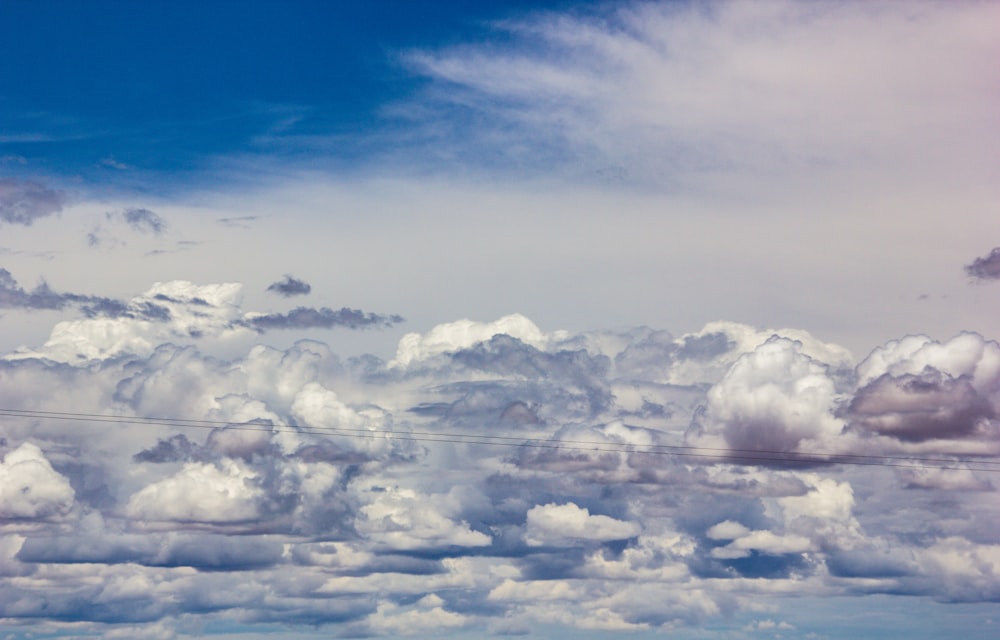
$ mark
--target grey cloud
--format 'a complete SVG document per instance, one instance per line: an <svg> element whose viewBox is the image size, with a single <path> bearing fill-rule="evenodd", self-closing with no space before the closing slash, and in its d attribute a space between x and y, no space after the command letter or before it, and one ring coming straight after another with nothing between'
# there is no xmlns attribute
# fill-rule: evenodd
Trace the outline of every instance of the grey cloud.
<svg viewBox="0 0 1000 640"><path fill-rule="evenodd" d="M284 297L289 297L301 295L308 295L311 291L311 286L307 283L290 275L285 275L283 280L273 283L267 287L267 291L275 293Z"/></svg>
<svg viewBox="0 0 1000 640"><path fill-rule="evenodd" d="M125 210L122 215L124 219L133 230L143 233L150 233L154 235L161 235L166 229L166 221L159 215L149 209L141 208L131 208Z"/></svg>
<svg viewBox="0 0 1000 640"><path fill-rule="evenodd" d="M965 272L972 278L979 281L997 280L1000 279L1000 247L995 247L990 253L985 256L979 257L969 264L964 267Z"/></svg>
<svg viewBox="0 0 1000 640"><path fill-rule="evenodd" d="M66 195L63 191L50 188L33 181L7 178L0 178L0 220L13 224L18 224L29 226L37 219L60 212L67 201Z"/></svg>
<svg viewBox="0 0 1000 640"><path fill-rule="evenodd" d="M242 571L259 569L276 565L282 561L282 543L264 538L226 536L222 535L196 535L183 537L171 541L165 552L161 549L156 556L145 561L152 566L177 567L194 567L204 571Z"/></svg>
<svg viewBox="0 0 1000 640"><path fill-rule="evenodd" d="M8 270L0 268L0 308L19 308L41 310L58 310L74 304L82 305L98 314L101 309L112 310L119 310L123 303L103 297L68 293L59 293L51 289L47 283L43 282L38 285L30 292L21 287Z"/></svg>
<svg viewBox="0 0 1000 640"><path fill-rule="evenodd" d="M167 439L160 439L155 446L141 451L133 456L133 461L141 463L167 463L201 459L199 447L193 443L183 434L176 434Z"/></svg>
<svg viewBox="0 0 1000 640"><path fill-rule="evenodd" d="M853 428L910 442L920 442L933 439L965 438L976 434L988 421L997 417L990 400L975 389L969 376L952 377L928 366L922 373L896 376L884 374L859 390L853 399L849 408Z"/></svg>
<svg viewBox="0 0 1000 640"><path fill-rule="evenodd" d="M218 219L217 222L228 227L249 229L251 223L257 220L257 216L240 216L238 217L227 217Z"/></svg>
<svg viewBox="0 0 1000 640"><path fill-rule="evenodd" d="M241 321L242 325L259 332L274 330L305 329L321 328L325 329L338 328L360 329L365 328L387 328L404 321L403 316L378 314L345 307L337 310L326 307L318 308L298 307L286 313L278 313L254 315Z"/></svg>

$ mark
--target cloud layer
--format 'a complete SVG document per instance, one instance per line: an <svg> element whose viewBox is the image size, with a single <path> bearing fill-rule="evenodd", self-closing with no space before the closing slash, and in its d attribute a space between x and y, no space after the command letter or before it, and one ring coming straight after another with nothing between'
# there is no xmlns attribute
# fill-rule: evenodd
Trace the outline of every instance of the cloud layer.
<svg viewBox="0 0 1000 640"><path fill-rule="evenodd" d="M792 628L779 605L765 622L754 618L758 601L791 588L800 596L860 598L879 593L972 604L1000 601L1000 540L989 523L995 521L1000 344L969 332L946 342L911 336L883 345L857 364L846 364L843 350L798 331L764 331L729 322L679 337L646 328L582 333L546 332L521 314L490 322L456 321L404 336L391 363L372 356L340 358L321 342L301 341L284 350L259 345L230 360L201 353L196 335L236 330L245 321L235 304L239 286L167 283L133 300L164 305L170 319L154 320L140 314L59 323L48 345L0 359L3 453L0 489L0 616L13 623L76 624L86 632L135 629L176 637L191 620L235 619L244 624L318 625L336 634L510 633L543 625L608 632L682 630L735 614L749 629ZM942 500L963 517L939 518ZM70 344L88 358L68 357Z"/></svg>

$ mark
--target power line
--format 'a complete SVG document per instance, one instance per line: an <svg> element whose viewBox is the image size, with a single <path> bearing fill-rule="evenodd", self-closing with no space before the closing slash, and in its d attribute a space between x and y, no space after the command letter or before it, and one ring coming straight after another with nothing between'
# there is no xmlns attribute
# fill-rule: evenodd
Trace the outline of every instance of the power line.
<svg viewBox="0 0 1000 640"><path fill-rule="evenodd" d="M913 457L886 455L787 452L776 450L734 449L677 445L643 445L570 439L564 440L448 432L409 431L401 432L384 429L367 429L307 426L290 423L241 422L67 412L44 411L0 408L0 416L113 424L138 424L181 428L220 429L274 433L280 432L365 439L388 439L406 441L496 446L610 453L648 454L701 459L716 462L760 462L817 465L837 464L935 470L958 469L1000 474L1000 466L956 467L952 465L1000 465L1000 461L978 459Z"/></svg>

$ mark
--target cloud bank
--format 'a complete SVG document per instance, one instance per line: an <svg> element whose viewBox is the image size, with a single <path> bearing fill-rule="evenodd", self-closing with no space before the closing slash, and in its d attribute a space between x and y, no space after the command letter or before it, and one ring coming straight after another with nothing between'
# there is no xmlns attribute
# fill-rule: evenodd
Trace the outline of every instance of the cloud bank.
<svg viewBox="0 0 1000 640"><path fill-rule="evenodd" d="M36 622L86 635L132 630L178 636L193 620L275 624L349 635L438 634L529 629L544 624L575 630L681 632L730 615L747 627L821 632L779 605L761 622L758 602L792 588L801 597L862 598L881 593L953 603L1000 602L1000 541L990 524L998 515L994 479L999 452L1000 344L969 332L943 342L911 335L878 347L860 362L847 362L844 350L796 330L762 330L729 322L677 337L648 327L579 333L545 331L520 314L485 323L465 319L404 336L391 363L372 356L342 358L321 342L303 340L284 350L259 345L230 360L202 353L196 335L254 326L238 308L239 285L157 284L115 317L61 322L45 346L0 358L3 459L0 463L0 615L11 624ZM139 311L144 301L169 311L161 320ZM366 321L370 315L332 312L332 318ZM939 518L942 500L963 517Z"/></svg>

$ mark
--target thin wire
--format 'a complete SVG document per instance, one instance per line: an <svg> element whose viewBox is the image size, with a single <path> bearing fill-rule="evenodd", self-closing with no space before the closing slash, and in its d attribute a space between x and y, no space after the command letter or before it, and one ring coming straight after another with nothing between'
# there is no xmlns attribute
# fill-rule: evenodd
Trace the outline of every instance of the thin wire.
<svg viewBox="0 0 1000 640"><path fill-rule="evenodd" d="M142 424L183 428L217 429L221 426L231 430L266 432L291 432L312 435L338 435L344 437L375 439L380 437L406 441L499 446L596 452L661 455L729 461L733 460L806 464L839 464L940 470L956 467L930 463L940 463L946 465L999 465L1000 461L864 455L860 454L832 454L815 453L807 454L769 450L728 449L679 445L641 445L578 440L562 440L440 432L397 432L381 429L360 429L304 426L290 423L266 424L259 422L239 422L64 412L41 411L0 408L0 414L12 417L79 421L112 424ZM967 470L1000 474L1000 468L972 467ZM883 460L899 460L907 463L897 464Z"/></svg>
<svg viewBox="0 0 1000 640"><path fill-rule="evenodd" d="M420 431L398 432L376 429L353 429L341 427L324 427L306 426L289 423L266 424L258 421L242 422L150 417L11 409L0 408L0 415L9 415L21 417L48 417L86 421L155 424L170 426L187 426L203 428L215 428L222 426L231 428L260 427L252 430L265 431L288 429L300 432L344 434L350 432L362 434L366 437L376 437L379 433L398 437L404 434L448 438L469 438L506 441L520 445L525 441L540 442L555 442L576 445L619 446L638 446L625 443L610 443L597 441L538 439L521 437ZM777 450L702 447L686 445L652 445L641 445L656 449L676 449L696 451L711 451L725 453L769 454L782 456L787 455L810 455L821 456L824 461L834 458L885 460L896 460L912 462L953 464L966 463L1000 465L1000 461L954 458L936 458L905 456L854 454L840 454L817 452L810 454L799 454Z"/></svg>

